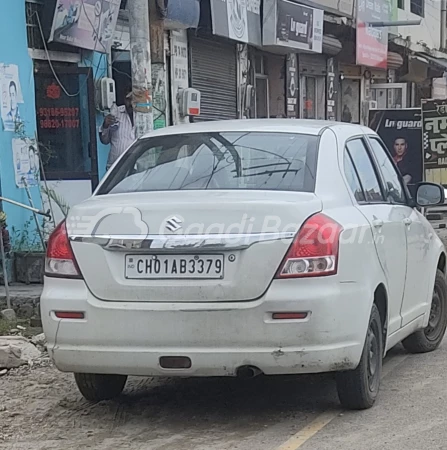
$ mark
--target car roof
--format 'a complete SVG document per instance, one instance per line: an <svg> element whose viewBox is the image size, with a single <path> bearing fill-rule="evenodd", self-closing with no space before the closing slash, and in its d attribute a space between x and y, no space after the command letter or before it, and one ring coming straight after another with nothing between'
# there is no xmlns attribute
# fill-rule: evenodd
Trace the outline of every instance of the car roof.
<svg viewBox="0 0 447 450"><path fill-rule="evenodd" d="M374 134L369 128L359 125L341 122L322 120L300 119L240 119L236 120L228 120L210 121L198 123L190 123L182 125L171 126L164 128L145 134L142 138L179 134L194 133L227 132L246 132L261 131L270 132L299 133L311 135L318 135L325 129L331 128L335 131L351 132L355 134L361 134L365 133Z"/></svg>

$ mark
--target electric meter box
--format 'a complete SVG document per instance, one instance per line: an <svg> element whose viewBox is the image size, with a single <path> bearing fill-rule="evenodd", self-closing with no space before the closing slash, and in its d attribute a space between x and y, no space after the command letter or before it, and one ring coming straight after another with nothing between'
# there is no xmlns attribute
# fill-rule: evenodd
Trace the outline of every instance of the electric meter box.
<svg viewBox="0 0 447 450"><path fill-rule="evenodd" d="M196 116L200 115L201 98L201 94L198 90L191 88L186 88L181 90L179 94L180 96L180 111L182 116Z"/></svg>
<svg viewBox="0 0 447 450"><path fill-rule="evenodd" d="M115 81L110 78L102 78L99 82L99 108L104 111L105 110L110 110L116 102L116 96Z"/></svg>

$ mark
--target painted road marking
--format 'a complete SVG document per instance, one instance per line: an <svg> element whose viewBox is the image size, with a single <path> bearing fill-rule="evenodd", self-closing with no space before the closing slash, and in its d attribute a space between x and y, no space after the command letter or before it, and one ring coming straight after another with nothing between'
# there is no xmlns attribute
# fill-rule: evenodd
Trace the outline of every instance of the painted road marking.
<svg viewBox="0 0 447 450"><path fill-rule="evenodd" d="M304 444L329 424L329 423L343 412L342 410L333 410L329 411L326 411L321 414L308 425L294 435L287 441L275 450L297 450ZM382 379L386 377L408 358L408 355L401 355L393 358L388 361L384 365L381 378Z"/></svg>
<svg viewBox="0 0 447 450"><path fill-rule="evenodd" d="M305 427L293 436L286 442L276 450L295 450L299 448L327 425L337 416L341 413L341 409L336 411L327 411L321 414L307 426Z"/></svg>

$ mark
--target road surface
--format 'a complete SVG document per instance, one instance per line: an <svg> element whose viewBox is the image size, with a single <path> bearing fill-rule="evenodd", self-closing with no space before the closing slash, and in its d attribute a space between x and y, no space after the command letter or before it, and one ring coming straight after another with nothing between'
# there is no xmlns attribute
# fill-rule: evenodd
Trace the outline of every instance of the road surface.
<svg viewBox="0 0 447 450"><path fill-rule="evenodd" d="M82 399L75 386L71 375L60 373L52 367L21 369L0 378L0 449L29 450L71 449L194 450L395 450L447 449L447 343L437 351L424 355L409 355L399 345L386 359L380 396L375 408L362 412L349 412L341 410L337 400L333 377L325 375L298 377L260 377L253 380L223 379L131 379L124 394L119 400L90 404Z"/></svg>

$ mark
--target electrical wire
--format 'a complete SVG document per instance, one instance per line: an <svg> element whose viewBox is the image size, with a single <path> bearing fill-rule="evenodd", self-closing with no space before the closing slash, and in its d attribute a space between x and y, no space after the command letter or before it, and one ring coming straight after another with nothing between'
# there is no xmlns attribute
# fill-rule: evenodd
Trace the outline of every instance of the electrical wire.
<svg viewBox="0 0 447 450"><path fill-rule="evenodd" d="M81 0L81 2L82 8L88 21L91 26L93 31L93 35L95 36L95 49L97 44L100 41L99 36L99 29L101 25L101 20L99 20L98 27L97 31L96 29L95 31L95 26L92 22L86 10L85 5L85 0ZM101 45L104 49L107 54L107 49L101 41L100 43ZM104 0L102 0L101 7L101 12L102 14ZM111 2L108 4L112 4Z"/></svg>
<svg viewBox="0 0 447 450"><path fill-rule="evenodd" d="M73 94L70 94L65 87L59 77L52 63L41 22L40 17L36 10L31 16L32 18L35 14L37 19L38 25L43 43L46 56L51 70L57 82L65 94L69 97L75 97L79 96L82 91L85 87L87 85L90 74L91 74L92 66L90 66L88 74L84 83L82 84L77 92ZM104 54L102 54L98 63L95 76L96 77L103 58ZM98 39L96 39L93 51L95 53ZM101 0L101 9L102 11L105 0ZM99 28L98 30L92 30L98 35L99 33ZM83 6L85 0L81 0Z"/></svg>

